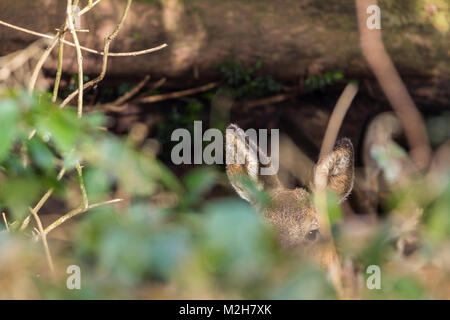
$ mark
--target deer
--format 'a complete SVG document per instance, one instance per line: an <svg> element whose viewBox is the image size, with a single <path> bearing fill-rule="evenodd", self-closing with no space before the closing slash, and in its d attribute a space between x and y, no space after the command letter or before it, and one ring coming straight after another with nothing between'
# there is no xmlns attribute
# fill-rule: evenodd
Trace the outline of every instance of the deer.
<svg viewBox="0 0 450 320"><path fill-rule="evenodd" d="M265 221L274 228L281 247L287 250L299 248L311 253L313 258L328 271L329 276L339 296L345 296L342 281L341 265L330 232L328 223L322 216L314 205L312 199L312 191L317 190L319 195L323 195L322 190L328 189L338 195L338 203L342 203L352 191L354 180L354 149L351 140L347 138L343 138L337 141L331 152L320 157L314 169L313 185L309 189L305 187L290 189L283 186L276 172L262 176L260 168L271 167L271 162L265 153L256 143L256 139L234 124L230 124L226 131L226 173L232 186L239 196L248 202L256 211L261 213ZM261 204L256 195L258 191L263 191L269 196L270 200L268 205Z"/></svg>
<svg viewBox="0 0 450 320"><path fill-rule="evenodd" d="M342 203L351 194L356 178L354 164L354 148L350 139L344 138L337 141L331 151L320 156L314 167L311 185L292 189L286 188L281 182L277 174L261 175L259 168L271 166L267 156L251 136L235 124L230 124L227 129L225 150L227 155L226 171L230 184L239 196L248 202L274 229L282 247L289 250L293 248L312 248L313 257L318 257L321 265L326 268L338 294L342 298L356 297L362 286L361 274L351 265L341 264L326 222L322 217L321 212L313 203L312 198L313 194L326 188L338 195L338 203ZM450 140L436 151L428 171L421 173L410 158L407 151L404 150L393 140L403 132L400 121L394 113L386 112L375 117L368 126L363 142L362 157L364 167L358 188L362 188L363 195L375 211L378 204L383 198L385 193L412 184L416 177L423 176L430 187L431 197L437 197L445 187L446 183L442 182L442 178L450 169ZM417 233L422 212L418 203L405 216L406 220L394 220L396 238L394 244L400 256L406 257L416 249L419 240ZM394 154L389 154L389 163L380 164L377 160L380 152L389 152L394 149ZM257 192L262 191L269 195L270 200L268 205L259 204ZM228 155L237 160L239 153L243 153L245 161L229 161Z"/></svg>
<svg viewBox="0 0 450 320"><path fill-rule="evenodd" d="M275 229L282 247L289 248L308 245L319 241L321 237L321 220L318 213L311 200L311 190L308 191L306 187L291 189L284 187L276 173L268 175L261 175L259 168L270 166L270 162L267 161L267 156L245 132L235 124L230 124L226 131L226 150L227 158L226 173L232 186L239 196L250 203ZM354 178L354 152L352 142L347 138L339 139L331 152L319 160L315 167L314 174L314 187L327 187L339 196L339 202L345 201L352 189ZM265 207L258 203L254 190L249 183L246 183L246 179L250 180L258 190L266 192L270 198L270 204ZM238 161L238 155L244 155L245 161ZM229 159L230 155L235 159Z"/></svg>

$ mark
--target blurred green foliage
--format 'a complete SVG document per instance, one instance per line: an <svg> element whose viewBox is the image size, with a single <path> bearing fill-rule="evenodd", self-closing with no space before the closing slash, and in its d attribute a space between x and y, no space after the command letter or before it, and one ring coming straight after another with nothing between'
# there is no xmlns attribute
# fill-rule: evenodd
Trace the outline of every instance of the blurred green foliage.
<svg viewBox="0 0 450 320"><path fill-rule="evenodd" d="M0 297L10 297L22 286L21 297L93 299L116 298L191 298L316 299L335 299L336 294L324 269L304 250L281 250L274 231L243 199L231 198L204 200L208 193L223 176L213 168L203 168L192 171L179 180L153 156L131 146L128 141L98 128L105 123L104 115L93 113L78 119L73 108L61 109L52 104L47 94L30 95L20 92L3 92L0 97L0 208L8 214L10 232L0 231ZM327 194L328 213L334 229L333 233L343 258L351 258L365 282L367 265L379 265L382 271L382 288L376 291L363 288L360 297L414 299L441 297L438 287L430 288L420 275L409 272L407 266L428 261L448 252L450 235L450 189L447 176L442 178L446 183L442 193L428 197L422 181L415 182L394 196L390 205L393 211L402 208L413 199L424 209L422 235L424 239L413 258L403 260L395 249L395 229L389 219L371 232L363 233L356 229L349 233L343 229L345 222L334 194ZM30 241L30 228L21 233L18 228L29 211L49 188L55 188L54 197L60 200L68 211L78 200L72 196L80 193L74 168L77 161L83 165L84 179L90 203L112 199L117 193L127 201L117 206L101 206L82 214L74 225L68 245L60 249L49 233L50 246L58 273L50 277L40 242ZM192 102L183 115L172 114L177 128L191 126L203 106ZM67 290L65 268L73 264L81 267L81 290ZM159 195L172 194L177 200L162 206L154 201ZM259 203L269 203L267 195L254 188ZM60 182L55 177L62 166L68 171ZM437 283L448 283L445 277ZM449 271L442 266L444 275Z"/></svg>
<svg viewBox="0 0 450 320"><path fill-rule="evenodd" d="M64 183L57 183L56 178L56 169L64 167L68 171L72 170L78 161L91 164L89 169L103 175L103 182L110 182L109 187L102 186L110 191L114 183L121 183L129 194L145 196L151 195L157 182L176 189L178 182L158 161L134 150L124 142L97 128L105 122L101 114L91 114L79 119L73 109L60 109L53 105L46 94L30 96L24 93L7 93L2 96L0 100L3 125L0 146L1 164L0 207L8 210L17 220L28 214L28 207L33 207L37 197L51 187L63 187Z"/></svg>
<svg viewBox="0 0 450 320"><path fill-rule="evenodd" d="M447 111L442 114L438 116L434 116L427 120L427 130L429 134L430 141L433 146L438 146L445 142L445 141L450 140L450 112Z"/></svg>

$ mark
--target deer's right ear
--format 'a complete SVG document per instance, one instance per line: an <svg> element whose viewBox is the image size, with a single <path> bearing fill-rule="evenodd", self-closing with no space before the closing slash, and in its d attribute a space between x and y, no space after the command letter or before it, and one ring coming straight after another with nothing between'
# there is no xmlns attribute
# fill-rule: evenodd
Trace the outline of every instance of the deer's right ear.
<svg viewBox="0 0 450 320"><path fill-rule="evenodd" d="M332 152L320 159L315 168L314 179L314 187L317 189L323 189L328 188L337 193L340 197L340 202L346 199L353 187L354 179L354 153L353 146L350 140L345 137L337 142Z"/></svg>
<svg viewBox="0 0 450 320"><path fill-rule="evenodd" d="M247 134L239 127L234 124L230 124L226 130L226 171L231 184L239 196L251 203L254 204L256 200L255 195L255 191L260 190L277 188L280 184L277 175L268 175L262 176L260 173L261 164L258 157L268 157L257 147L257 135L254 129L247 130Z"/></svg>

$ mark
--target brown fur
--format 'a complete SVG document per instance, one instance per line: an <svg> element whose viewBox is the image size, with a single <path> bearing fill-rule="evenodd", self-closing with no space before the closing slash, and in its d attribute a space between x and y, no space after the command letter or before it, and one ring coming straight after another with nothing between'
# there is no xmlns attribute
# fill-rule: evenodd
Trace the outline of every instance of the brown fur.
<svg viewBox="0 0 450 320"><path fill-rule="evenodd" d="M252 175L248 167L250 163L246 161L244 165L234 164L227 165L227 174L232 185L239 195L251 203L267 220L277 230L281 242L284 247L291 247L315 242L319 239L320 227L317 212L311 202L311 194L304 188L288 189L283 186L276 175L270 176ZM323 175L317 180L325 181L326 186L340 195L342 200L349 194L353 185L353 147L349 139L342 139L336 145L333 152L321 159L316 167L316 176ZM260 206L249 188L241 181L244 176L255 182L256 187L265 191L271 197L270 205L264 208ZM238 135L227 135L227 153L231 147L247 146L246 143L237 143L238 136L243 137L243 131L235 125L229 125L229 129L237 130ZM252 163L259 169L260 162L256 160L257 163ZM256 161L250 155L249 161Z"/></svg>

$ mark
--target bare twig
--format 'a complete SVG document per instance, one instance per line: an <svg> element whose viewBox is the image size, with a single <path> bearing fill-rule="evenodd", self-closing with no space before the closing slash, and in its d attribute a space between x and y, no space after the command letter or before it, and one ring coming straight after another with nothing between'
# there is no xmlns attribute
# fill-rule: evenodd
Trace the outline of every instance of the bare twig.
<svg viewBox="0 0 450 320"><path fill-rule="evenodd" d="M355 0L362 51L371 69L375 75L382 89L403 125L406 137L411 150L411 155L419 169L424 169L428 167L431 157L431 150L423 119L395 67L390 57L387 52L383 43L381 30L377 29L369 30L366 24L367 16L366 11L369 6L378 4L376 0Z"/></svg>
<svg viewBox="0 0 450 320"><path fill-rule="evenodd" d="M153 90L155 90L159 88L164 85L167 79L164 77L162 78L156 82L152 84L151 85L150 89Z"/></svg>
<svg viewBox="0 0 450 320"><path fill-rule="evenodd" d="M54 267L53 262L45 233L43 228L42 223L36 211L31 208L29 208L29 209L31 213L34 217L38 226L40 235L41 235L44 248L48 264L51 271L52 272L54 272Z"/></svg>
<svg viewBox="0 0 450 320"><path fill-rule="evenodd" d="M345 88L338 100L330 118L324 137L321 148L319 156L319 161L325 156L330 153L333 149L338 133L341 126L344 118L358 90L358 86L355 82L350 82Z"/></svg>
<svg viewBox="0 0 450 320"><path fill-rule="evenodd" d="M6 216L4 212L2 212L2 216L5 224L6 230L9 231L9 226L7 221Z"/></svg>
<svg viewBox="0 0 450 320"><path fill-rule="evenodd" d="M100 2L103 0L97 0L94 2L91 1L93 0L89 0L89 2L87 6L78 13L79 16L81 16L90 10Z"/></svg>
<svg viewBox="0 0 450 320"><path fill-rule="evenodd" d="M316 208L319 214L321 233L327 241L323 248L322 263L328 270L332 282L335 288L339 298L346 298L346 294L343 287L342 280L342 270L341 261L336 249L335 242L331 230L331 224L328 213L326 193L324 186L319 186L315 185L315 200ZM346 113L358 90L357 83L350 82L346 87L337 102L329 121L322 144L319 157L319 161L325 156L331 152L335 144L336 138Z"/></svg>
<svg viewBox="0 0 450 320"><path fill-rule="evenodd" d="M29 82L28 89L29 93L33 92L39 73L48 57L56 45L58 41L58 39L57 38L52 41L52 42L49 47L45 50L41 57L38 61L36 65L32 75Z"/></svg>
<svg viewBox="0 0 450 320"><path fill-rule="evenodd" d="M125 96L119 98L111 104L107 103L109 104L100 105L100 108L105 111L112 112L121 112L125 110L128 106L128 104L122 104L127 101L125 100ZM166 82L166 78L161 78L161 79L151 85L150 90L154 90L160 87ZM138 84L132 91L136 91L133 95L137 93L140 90L135 90L142 84ZM128 96L127 99L131 98L133 96L126 94ZM118 103L119 99L123 101L120 101L120 104Z"/></svg>
<svg viewBox="0 0 450 320"><path fill-rule="evenodd" d="M48 43L48 39L40 39L31 44L26 48L9 54L0 58L0 81L6 81L11 75L14 72L21 69L30 60L35 57L39 54L44 51L42 48L44 44Z"/></svg>
<svg viewBox="0 0 450 320"><path fill-rule="evenodd" d="M82 195L82 208L86 209L89 206L87 193L86 190L84 183L82 172L82 168L80 164L78 163L77 162L76 168L78 176L78 180L79 182L80 188Z"/></svg>
<svg viewBox="0 0 450 320"><path fill-rule="evenodd" d="M123 201L122 199L112 199L114 200L110 200L98 203L92 204L85 208L82 206L72 210L59 218L50 225L44 230L44 234L46 235L54 229L56 228L66 221L75 216L86 212L97 207L105 205L112 204Z"/></svg>
<svg viewBox="0 0 450 320"><path fill-rule="evenodd" d="M107 68L108 56L109 48L111 43L116 37L118 33L122 27L132 2L132 0L127 0L127 4L121 19L119 23L110 35L105 39L104 48L104 53L102 67L102 71L98 77L90 81L84 85L80 84L80 79L79 82L79 86L77 90L72 93L61 103L60 107L62 108L65 106L78 94L80 102L80 96L82 97L84 90L102 81L106 73ZM82 113L82 107L79 103L79 117ZM77 52L79 51L79 43L78 45ZM80 66L80 61L78 61L78 65ZM75 43L79 42L76 39ZM81 56L81 49L80 54Z"/></svg>
<svg viewBox="0 0 450 320"><path fill-rule="evenodd" d="M152 103L160 101L179 98L199 93L203 92L208 91L216 87L221 83L218 82L214 82L195 88L180 91L157 95L145 97L138 99L137 98L137 102L144 103Z"/></svg>
<svg viewBox="0 0 450 320"><path fill-rule="evenodd" d="M64 45L63 40L64 42L65 33L64 33L59 36L58 62L57 69L57 70L55 79L53 92L52 99L53 102L56 102L57 96L58 96L59 86L62 74L63 61L64 49Z"/></svg>
<svg viewBox="0 0 450 320"><path fill-rule="evenodd" d="M50 197L53 194L54 188L50 188L39 201L33 209L37 214L39 211L46 202ZM29 214L24 220L21 225L20 230L22 231L28 226L30 218ZM60 181L65 173L65 168L62 168L58 174L57 179L59 181Z"/></svg>
<svg viewBox="0 0 450 320"><path fill-rule="evenodd" d="M59 28L50 45L45 51L37 63L30 80L29 85L29 93L31 93L34 89L39 73L48 57L58 42L60 43L59 50L59 57L62 53L63 43L60 41L65 34L67 26L67 17L66 20L61 28ZM58 58L58 69L57 73L61 73L62 65L62 56ZM59 82L61 74L55 80L55 84L57 83L59 88ZM71 8L68 1L67 10L71 10ZM57 99L53 96L52 100L54 101ZM56 91L57 93L57 87L55 87Z"/></svg>
<svg viewBox="0 0 450 320"><path fill-rule="evenodd" d="M164 43L156 47L138 51L128 52L122 52L118 53L108 52L108 57L118 57L135 56L147 54L155 52L167 47L167 44ZM41 33L20 27L0 20L0 24L10 28L30 34L36 36L49 39L54 39L56 35L49 35ZM84 51L99 55L103 55L106 53L91 49L80 45L80 49ZM66 40L62 40L63 43L73 47L75 47L75 44L71 42Z"/></svg>
<svg viewBox="0 0 450 320"><path fill-rule="evenodd" d="M78 92L79 90L78 99L78 108L77 115L81 118L83 110L83 68L82 59L83 59L80 46L74 25L73 26L72 15L73 15L72 10L72 0L67 0L67 24L75 44L77 60L78 72Z"/></svg>
<svg viewBox="0 0 450 320"><path fill-rule="evenodd" d="M147 83L150 79L150 76L146 76L143 80L138 83L133 89L127 92L122 96L117 99L113 102L110 104L116 106L121 105L130 99L140 91Z"/></svg>
<svg viewBox="0 0 450 320"><path fill-rule="evenodd" d="M277 94L279 95L271 96L271 97L254 100L247 101L241 102L244 107L250 108L262 106L270 104L277 103L284 101L293 96L292 94Z"/></svg>

